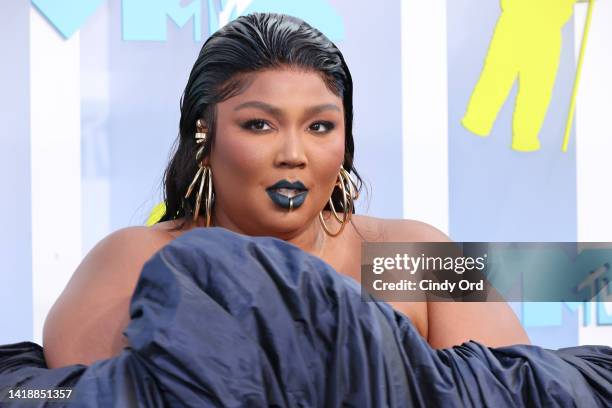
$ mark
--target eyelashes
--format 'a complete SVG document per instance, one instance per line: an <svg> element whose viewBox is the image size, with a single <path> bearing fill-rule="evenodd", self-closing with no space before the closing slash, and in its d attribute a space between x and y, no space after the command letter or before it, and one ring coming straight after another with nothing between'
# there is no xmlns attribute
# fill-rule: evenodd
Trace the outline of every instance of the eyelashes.
<svg viewBox="0 0 612 408"><path fill-rule="evenodd" d="M314 123L308 128L314 131L316 133L327 133L333 130L335 127L334 123L327 121L319 121Z"/></svg>
<svg viewBox="0 0 612 408"><path fill-rule="evenodd" d="M272 129L268 122L262 119L252 119L254 120L249 120L241 124L241 127L246 130L249 130L257 132L264 132Z"/></svg>
<svg viewBox="0 0 612 408"><path fill-rule="evenodd" d="M263 119L253 119L245 122L240 125L243 129L251 131L258 133L264 133L274 129L269 122ZM316 121L311 124L308 128L312 133L319 134L325 134L331 132L335 127L335 123L328 121Z"/></svg>

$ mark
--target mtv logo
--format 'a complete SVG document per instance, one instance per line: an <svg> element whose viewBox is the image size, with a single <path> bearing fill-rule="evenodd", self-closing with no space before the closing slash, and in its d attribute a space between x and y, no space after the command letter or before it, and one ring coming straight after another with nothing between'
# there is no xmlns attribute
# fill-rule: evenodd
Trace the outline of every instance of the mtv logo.
<svg viewBox="0 0 612 408"><path fill-rule="evenodd" d="M122 0L122 29L123 39L127 41L165 41L167 37L167 28L168 20L173 21L178 27L182 27L192 20L194 41L202 41L202 0ZM317 28L334 41L344 38L344 27L342 18L326 0L295 1L291 0L207 0L209 35L236 17L254 12L271 12L289 14L303 19ZM81 0L77 2L70 0L31 0L34 5L65 38L72 36L100 6L106 0Z"/></svg>
<svg viewBox="0 0 612 408"><path fill-rule="evenodd" d="M596 321L597 325L602 326L612 326L612 285L610 285L610 281L607 279L603 279L600 287L596 288L599 290L598 295L598 301L596 305Z"/></svg>
<svg viewBox="0 0 612 408"><path fill-rule="evenodd" d="M612 326L612 299L605 301L601 301L597 303L596 316L596 324L599 326Z"/></svg>
<svg viewBox="0 0 612 408"><path fill-rule="evenodd" d="M201 41L201 26L202 16L201 0L195 0L188 2L177 0L123 0L122 5L122 11L123 39L127 41L133 40L148 41L165 41L167 38L167 23L169 17L177 26L182 27L191 19L193 20L193 33L194 41Z"/></svg>
<svg viewBox="0 0 612 408"><path fill-rule="evenodd" d="M182 0L122 0L123 36L124 40L151 40L162 41L166 39L167 19L171 19L181 28L193 17L194 40L201 41L201 0L195 0L184 6L181 6ZM32 0L32 3L65 38L72 36L99 7L106 0L81 0L77 1L69 0Z"/></svg>
<svg viewBox="0 0 612 408"><path fill-rule="evenodd" d="M105 0L80 0L76 2L71 0L32 0L32 3L47 20L67 39L74 34Z"/></svg>

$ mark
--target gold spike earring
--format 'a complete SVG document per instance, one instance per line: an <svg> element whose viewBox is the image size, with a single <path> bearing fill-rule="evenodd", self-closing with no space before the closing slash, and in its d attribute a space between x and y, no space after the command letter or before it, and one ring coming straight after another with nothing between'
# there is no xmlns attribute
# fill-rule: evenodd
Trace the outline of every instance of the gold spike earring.
<svg viewBox="0 0 612 408"><path fill-rule="evenodd" d="M206 188L206 192L204 196L206 224L206 227L210 227L211 222L213 194L212 175L212 171L210 167L203 164L202 156L204 152L208 138L207 132L202 120L198 119L196 123L196 131L195 135L196 143L199 147L196 153L196 161L198 164L198 169L195 176L190 185L185 196L185 200L189 198L199 178L200 178L200 183L195 202L195 210L193 216L193 220L196 221L199 215L202 199L202 194Z"/></svg>

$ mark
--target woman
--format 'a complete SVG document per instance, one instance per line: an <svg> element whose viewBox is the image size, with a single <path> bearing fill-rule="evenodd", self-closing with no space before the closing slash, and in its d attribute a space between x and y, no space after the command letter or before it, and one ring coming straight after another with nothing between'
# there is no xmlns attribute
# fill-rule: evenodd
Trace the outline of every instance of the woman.
<svg viewBox="0 0 612 408"><path fill-rule="evenodd" d="M412 220L389 220L353 215L353 202L358 196L360 179L353 166L352 103L352 78L341 53L324 35L299 19L283 15L256 14L239 18L222 28L206 41L192 70L182 100L179 138L176 151L165 173L165 215L153 227L131 227L115 232L103 240L86 256L48 316L44 329L44 349L46 362L50 368L79 363L86 364L116 355L127 344L122 333L129 322L128 305L143 264L163 246L192 228L214 226L251 236L273 236L291 243L331 265L337 272L359 280L361 243L365 241L384 242L448 241L448 237L431 226ZM528 338L510 308L504 303L393 303L394 307L408 316L419 332L434 348L445 348L472 339L490 346L528 343Z"/></svg>

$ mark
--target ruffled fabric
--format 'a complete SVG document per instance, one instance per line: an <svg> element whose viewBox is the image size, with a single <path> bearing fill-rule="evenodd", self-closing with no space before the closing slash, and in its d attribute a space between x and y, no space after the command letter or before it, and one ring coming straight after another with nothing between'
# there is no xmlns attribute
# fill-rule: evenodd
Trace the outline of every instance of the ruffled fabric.
<svg viewBox="0 0 612 408"><path fill-rule="evenodd" d="M473 341L445 350L432 349L405 316L383 303L363 302L359 286L318 259L279 239L242 236L220 228L195 229L176 239L153 256L144 267L130 305L131 322L126 330L130 345L116 357L86 366L78 365L49 370L45 366L41 348L33 342L0 347L0 394L10 388L43 388L68 387L74 389L69 406L276 407L475 407L559 406L608 407L612 399L612 348L604 346L585 346L554 350L525 345L491 348ZM14 406L43 406L43 402L17 402Z"/></svg>

